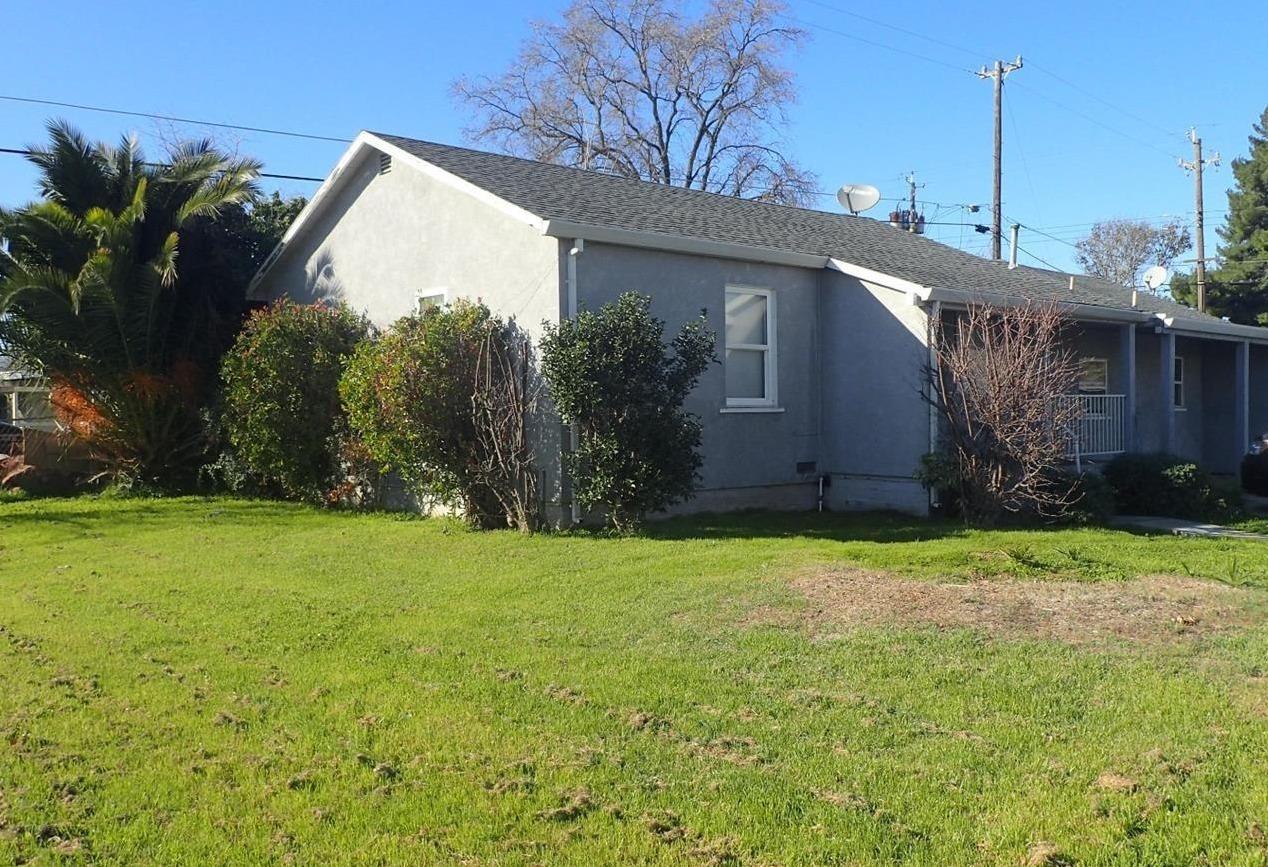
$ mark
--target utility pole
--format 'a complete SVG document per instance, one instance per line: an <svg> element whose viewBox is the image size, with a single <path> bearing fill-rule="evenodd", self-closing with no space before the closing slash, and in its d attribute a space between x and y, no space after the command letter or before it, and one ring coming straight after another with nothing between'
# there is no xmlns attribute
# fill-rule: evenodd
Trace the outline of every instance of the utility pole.
<svg viewBox="0 0 1268 867"><path fill-rule="evenodd" d="M1195 277L1197 288L1197 309L1204 313L1207 305L1206 268L1204 237L1203 168L1205 162L1217 167L1221 163L1218 151L1205 161L1202 154L1202 139L1197 135L1196 128L1191 128L1189 134L1194 149L1192 161L1178 160L1181 168L1194 173L1195 181L1195 223L1196 245L1196 266Z"/></svg>
<svg viewBox="0 0 1268 867"><path fill-rule="evenodd" d="M1002 256L1002 129L1003 81L1008 74L1023 67L1022 57L1018 55L1014 61L1007 63L1001 60L996 60L992 69L983 66L977 74L979 78L993 79L994 97L994 144L992 221L991 232L991 254L993 259L1000 260Z"/></svg>
<svg viewBox="0 0 1268 867"><path fill-rule="evenodd" d="M915 170L909 172L905 179L909 189L909 231L913 233L924 233L924 220L923 215L918 215L916 198L917 190L926 185L917 183Z"/></svg>

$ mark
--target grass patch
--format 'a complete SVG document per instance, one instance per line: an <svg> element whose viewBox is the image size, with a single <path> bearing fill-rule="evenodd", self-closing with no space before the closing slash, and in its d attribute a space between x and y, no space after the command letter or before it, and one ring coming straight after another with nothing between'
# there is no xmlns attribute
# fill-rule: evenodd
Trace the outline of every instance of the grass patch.
<svg viewBox="0 0 1268 867"><path fill-rule="evenodd" d="M1268 785L1260 764L1268 749L1268 629L1255 625L1203 641L1185 651L1118 653L1047 640L990 638L975 630L864 626L823 641L801 629L745 624L747 612L805 605L784 577L822 563L888 570L917 579L1016 577L1100 582L1170 572L1268 588L1268 546L1241 541L1177 539L1092 529L980 532L893 516L750 515L671 521L631 540L583 534L470 533L454 522L336 514L272 503L219 500L83 500L0 502L0 861L85 859L108 862L665 863L1019 864L1038 850L1082 863L1258 863L1265 855Z"/></svg>

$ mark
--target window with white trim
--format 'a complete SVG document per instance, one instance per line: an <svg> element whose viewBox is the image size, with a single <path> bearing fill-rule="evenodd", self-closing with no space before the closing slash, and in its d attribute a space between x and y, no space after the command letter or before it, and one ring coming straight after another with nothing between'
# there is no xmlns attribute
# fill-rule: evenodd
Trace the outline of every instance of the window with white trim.
<svg viewBox="0 0 1268 867"><path fill-rule="evenodd" d="M439 287L418 292L416 296L416 313L421 313L431 307L443 306L448 301L448 292L447 288Z"/></svg>
<svg viewBox="0 0 1268 867"><path fill-rule="evenodd" d="M1108 392L1108 363L1106 358L1086 357L1080 359L1079 370L1078 390L1080 394L1103 395Z"/></svg>
<svg viewBox="0 0 1268 867"><path fill-rule="evenodd" d="M1174 359L1173 384L1173 395L1174 407L1177 409L1185 409L1184 370L1184 358L1177 355Z"/></svg>
<svg viewBox="0 0 1268 867"><path fill-rule="evenodd" d="M743 286L727 285L725 295L725 371L726 405L730 407L775 407L777 403L776 385L775 294L771 289Z"/></svg>

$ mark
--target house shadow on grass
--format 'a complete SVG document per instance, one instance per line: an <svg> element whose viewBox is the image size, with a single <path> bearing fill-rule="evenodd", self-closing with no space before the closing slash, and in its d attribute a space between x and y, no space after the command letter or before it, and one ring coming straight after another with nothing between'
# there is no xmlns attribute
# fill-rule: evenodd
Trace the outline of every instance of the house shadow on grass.
<svg viewBox="0 0 1268 867"><path fill-rule="evenodd" d="M58 526L88 531L106 531L120 527L156 529L187 527L194 521L214 522L225 517L250 523L269 522L294 516L309 510L303 505L265 500L232 500L197 497L149 498L101 497L86 495L72 498L49 498L37 497L0 501L0 528L36 525L45 527Z"/></svg>
<svg viewBox="0 0 1268 867"><path fill-rule="evenodd" d="M645 529L645 537L653 539L678 541L697 539L809 539L844 542L906 543L965 536L971 530L961 523L946 519L918 517L894 512L862 512L764 511L756 510L732 513L705 513L650 522Z"/></svg>

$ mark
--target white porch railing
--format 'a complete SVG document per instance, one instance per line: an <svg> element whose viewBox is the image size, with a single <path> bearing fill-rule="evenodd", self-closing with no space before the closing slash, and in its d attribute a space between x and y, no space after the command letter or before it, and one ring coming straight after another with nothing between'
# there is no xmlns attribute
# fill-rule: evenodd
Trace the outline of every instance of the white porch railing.
<svg viewBox="0 0 1268 867"><path fill-rule="evenodd" d="M1090 394L1065 395L1060 400L1078 403L1080 407L1079 418L1075 423L1077 438L1072 435L1066 456L1073 458L1077 456L1087 457L1118 454L1126 451L1125 416L1127 409L1125 395L1111 394L1098 395Z"/></svg>

